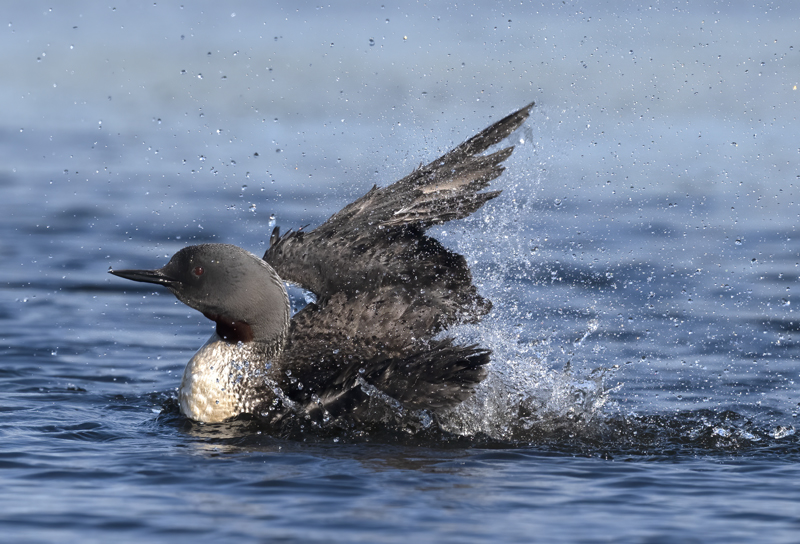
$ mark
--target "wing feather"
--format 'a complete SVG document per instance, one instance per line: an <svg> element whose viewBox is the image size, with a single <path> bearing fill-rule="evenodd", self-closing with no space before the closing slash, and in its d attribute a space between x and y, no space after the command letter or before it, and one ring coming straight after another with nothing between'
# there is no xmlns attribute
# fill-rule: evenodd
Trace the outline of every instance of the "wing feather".
<svg viewBox="0 0 800 544"><path fill-rule="evenodd" d="M482 131L449 152L389 186L372 189L312 231L273 232L270 246L263 258L284 278L316 293L318 302L307 307L293 318L289 341L280 363L283 372L280 386L296 401L308 402L314 396L333 410L356 403L364 394L361 379L410 408L437 408L460 402L485 375L484 365L489 361L489 352L474 346L457 346L449 338L434 340L434 336L453 324L477 321L492 305L478 294L465 259L424 234L430 226L469 216L501 191L480 192L504 171L503 162L513 153L513 146L485 155L481 154L513 133L529 116L533 102Z"/></svg>

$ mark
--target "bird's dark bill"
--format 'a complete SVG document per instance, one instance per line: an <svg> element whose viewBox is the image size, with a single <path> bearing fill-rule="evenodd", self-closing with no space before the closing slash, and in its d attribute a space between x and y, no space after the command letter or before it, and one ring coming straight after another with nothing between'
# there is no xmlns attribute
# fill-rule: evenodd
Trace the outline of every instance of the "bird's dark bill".
<svg viewBox="0 0 800 544"><path fill-rule="evenodd" d="M135 281L158 284L162 285L169 286L178 282L177 280L167 275L160 269L154 270L109 270L110 273L119 277Z"/></svg>

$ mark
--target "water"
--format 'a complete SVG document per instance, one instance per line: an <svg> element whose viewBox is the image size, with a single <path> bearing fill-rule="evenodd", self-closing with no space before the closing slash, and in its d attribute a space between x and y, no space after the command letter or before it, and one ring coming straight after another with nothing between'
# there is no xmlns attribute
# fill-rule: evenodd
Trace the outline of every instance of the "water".
<svg viewBox="0 0 800 544"><path fill-rule="evenodd" d="M0 523L9 542L195 541L418 542L796 542L800 524L798 399L797 238L799 24L797 7L768 3L609 5L495 3L477 6L450 3L269 7L257 3L55 4L29 2L8 8L2 33L0 251L3 255L0 479ZM530 122L513 137L518 147L497 184L505 193L473 218L434 229L439 240L466 254L482 291L496 306L482 325L455 331L495 350L492 372L473 400L440 418L445 432L268 436L249 420L201 427L178 416L173 401L184 363L212 331L210 323L163 292L106 275L109 266L158 267L183 244L216 240L263 252L273 221L285 228L318 223L376 183L387 184L533 98L538 104Z"/></svg>

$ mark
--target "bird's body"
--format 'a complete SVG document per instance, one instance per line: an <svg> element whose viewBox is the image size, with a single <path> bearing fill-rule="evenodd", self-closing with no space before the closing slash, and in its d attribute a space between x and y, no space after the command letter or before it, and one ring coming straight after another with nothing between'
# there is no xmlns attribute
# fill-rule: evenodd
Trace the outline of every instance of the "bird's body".
<svg viewBox="0 0 800 544"><path fill-rule="evenodd" d="M488 155L479 154L510 135L528 116L532 103L484 130L442 157L386 188L374 188L312 231L291 231L281 236L276 228L263 259L238 247L224 244L205 244L181 249L162 269L111 271L118 277L165 285L182 301L217 323L217 331L187 364L179 392L180 411L195 421L218 422L248 412L273 423L293 413L314 420L345 418L351 421L367 420L376 397L409 410L438 410L461 402L484 377L490 353L476 346L461 346L438 334L455 324L476 322L492 305L478 294L465 259L424 234L429 226L468 216L500 192L478 192L503 172L502 162L512 153L512 146ZM282 279L300 285L318 298L290 319L289 301Z"/></svg>

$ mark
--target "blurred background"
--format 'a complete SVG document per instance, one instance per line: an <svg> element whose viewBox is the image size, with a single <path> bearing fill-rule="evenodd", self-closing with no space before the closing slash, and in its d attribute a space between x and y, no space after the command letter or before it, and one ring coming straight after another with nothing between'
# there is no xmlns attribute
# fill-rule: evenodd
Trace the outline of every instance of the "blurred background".
<svg viewBox="0 0 800 544"><path fill-rule="evenodd" d="M386 183L528 101L537 101L537 153L549 172L536 197L583 201L686 197L704 201L706 225L733 228L741 221L760 228L790 228L796 224L795 193L798 180L798 96L800 7L792 3L712 2L600 2L587 5L574 2L339 2L335 3L193 2L118 2L110 4L77 1L62 5L42 2L7 2L1 35L2 177L53 177L53 183L72 187L58 197L95 198L134 177L144 187L153 186L165 200L159 221L175 221L182 210L166 211L181 183L229 190L234 203L243 184L251 191L266 187L270 211L279 211L277 192L286 187L318 196L332 187L342 202L374 182Z"/></svg>

